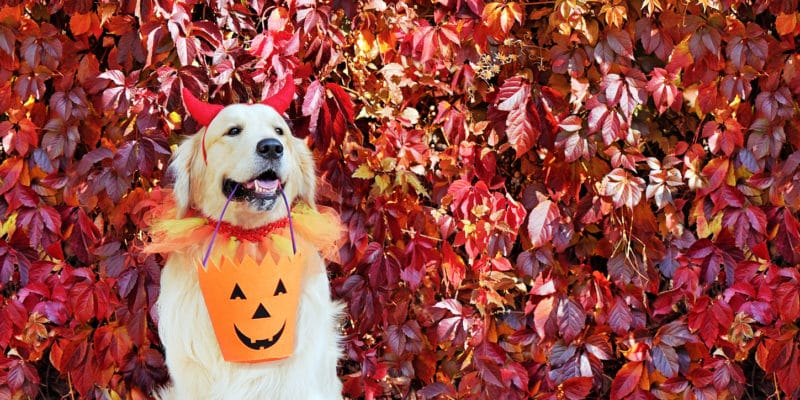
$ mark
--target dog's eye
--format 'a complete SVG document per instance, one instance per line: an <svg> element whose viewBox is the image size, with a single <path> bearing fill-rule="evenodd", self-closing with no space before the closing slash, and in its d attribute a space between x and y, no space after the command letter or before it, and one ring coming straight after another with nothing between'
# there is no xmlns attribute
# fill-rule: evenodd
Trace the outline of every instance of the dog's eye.
<svg viewBox="0 0 800 400"><path fill-rule="evenodd" d="M235 136L241 133L241 128L237 127L231 127L226 134L228 136Z"/></svg>
<svg viewBox="0 0 800 400"><path fill-rule="evenodd" d="M283 134L283 132L282 128L278 127L274 129L276 130L275 131L277 135L282 136Z"/></svg>

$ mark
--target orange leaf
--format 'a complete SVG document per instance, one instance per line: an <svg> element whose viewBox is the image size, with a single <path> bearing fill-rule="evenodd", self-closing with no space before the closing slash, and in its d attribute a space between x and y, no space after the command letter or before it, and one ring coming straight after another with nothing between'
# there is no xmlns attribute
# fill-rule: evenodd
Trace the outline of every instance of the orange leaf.
<svg viewBox="0 0 800 400"><path fill-rule="evenodd" d="M87 33L91 28L92 24L91 13L85 14L77 14L73 15L70 19L70 29L74 35L78 36Z"/></svg>
<svg viewBox="0 0 800 400"><path fill-rule="evenodd" d="M495 30L499 29L504 33L508 33L511 29L515 21L522 24L523 20L524 12L522 8L519 4L514 2L505 4L494 2L493 3L487 4L482 14L482 18L486 23L490 29Z"/></svg>
<svg viewBox="0 0 800 400"><path fill-rule="evenodd" d="M790 14L779 14L776 18L775 24L776 30L780 36L791 34L795 33L798 26L798 20L800 17L797 12Z"/></svg>

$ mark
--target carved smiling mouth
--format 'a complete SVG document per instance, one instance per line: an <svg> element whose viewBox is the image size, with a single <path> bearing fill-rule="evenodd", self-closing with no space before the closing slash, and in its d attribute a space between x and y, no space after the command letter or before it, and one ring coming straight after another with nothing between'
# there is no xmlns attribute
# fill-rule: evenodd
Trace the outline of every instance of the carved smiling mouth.
<svg viewBox="0 0 800 400"><path fill-rule="evenodd" d="M280 330L271 338L254 340L249 337L240 331L234 323L234 328L237 335L239 339L243 344L249 348L254 350L267 349L277 343L283 333L286 326L286 322L285 321Z"/></svg>
<svg viewBox="0 0 800 400"><path fill-rule="evenodd" d="M223 180L222 191L227 198L235 188L236 190L232 199L236 201L245 201L251 204L255 208L261 210L268 210L273 207L278 196L284 185L280 182L279 178L275 170L271 169L265 171L256 177L246 182L239 182L229 179ZM236 188L237 183L239 188Z"/></svg>

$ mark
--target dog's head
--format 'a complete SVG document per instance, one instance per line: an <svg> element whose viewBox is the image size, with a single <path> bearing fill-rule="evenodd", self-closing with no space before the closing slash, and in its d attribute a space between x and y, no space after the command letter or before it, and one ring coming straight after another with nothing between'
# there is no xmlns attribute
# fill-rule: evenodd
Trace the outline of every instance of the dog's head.
<svg viewBox="0 0 800 400"><path fill-rule="evenodd" d="M276 95L259 104L235 104L224 107L201 102L184 89L183 95L187 110L204 128L178 146L169 168L175 180L174 189L179 215L194 207L207 217L219 218L228 196L234 194L223 219L227 222L246 228L258 227L286 216L287 211L280 196L283 190L290 204L298 197L314 206L316 177L312 155L304 140L294 137L282 114L288 106L294 93L294 86L290 77L285 88Z"/></svg>

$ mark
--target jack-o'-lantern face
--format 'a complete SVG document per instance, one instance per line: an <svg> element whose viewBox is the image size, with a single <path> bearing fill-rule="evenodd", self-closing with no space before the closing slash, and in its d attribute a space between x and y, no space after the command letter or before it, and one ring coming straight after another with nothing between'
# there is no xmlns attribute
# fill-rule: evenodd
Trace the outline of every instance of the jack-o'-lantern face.
<svg viewBox="0 0 800 400"><path fill-rule="evenodd" d="M198 265L198 276L205 301L223 357L226 361L243 362L255 362L282 359L291 355L294 343L296 316L304 257L298 255L291 258L282 256L276 263L269 255L259 264L247 256L238 266L226 258L221 259L219 268L210 260L207 270Z"/></svg>
<svg viewBox="0 0 800 400"><path fill-rule="evenodd" d="M286 320L278 320L268 324L264 323L263 319L273 318L271 314L263 303L274 304L278 302L262 301L257 300L250 302L251 305L258 304L251 318L255 322L250 325L271 325L280 324L280 329L272 336L259 339L252 338L243 332L239 327L235 321L233 327L241 343L254 350L266 349L272 346L279 341L286 327ZM230 298L232 300L240 300L244 301L248 300L239 283L235 283ZM273 296L287 295L287 291L282 279L279 278ZM245 325L247 322L239 322L238 325ZM240 307L246 310L246 306Z"/></svg>

